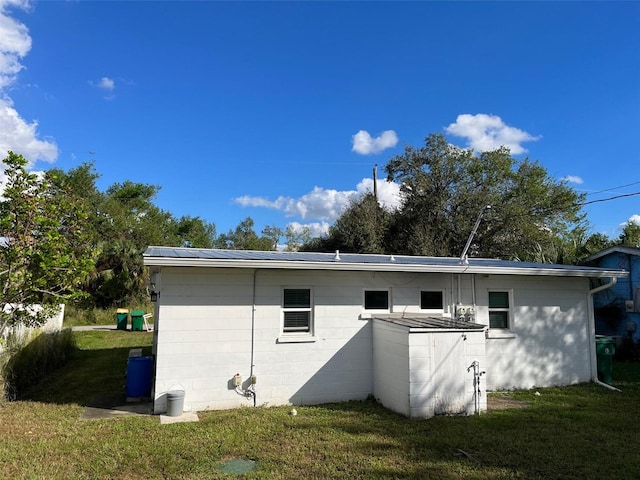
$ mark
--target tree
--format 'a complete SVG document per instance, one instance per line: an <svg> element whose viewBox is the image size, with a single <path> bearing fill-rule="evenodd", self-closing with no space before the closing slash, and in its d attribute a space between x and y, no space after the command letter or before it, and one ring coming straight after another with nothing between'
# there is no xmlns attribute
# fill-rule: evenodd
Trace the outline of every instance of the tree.
<svg viewBox="0 0 640 480"><path fill-rule="evenodd" d="M92 298L94 305L104 308L127 305L132 302L143 297L146 293L147 277L147 271L143 264L142 253L132 241L125 239L117 239L109 241L102 241L96 246L97 254L95 268L89 278L87 286Z"/></svg>
<svg viewBox="0 0 640 480"><path fill-rule="evenodd" d="M444 256L460 256L480 211L488 204L493 207L484 217L475 237L472 252L478 256L527 260L548 257L548 253L556 248L557 238L576 226L581 225L584 219L579 205L584 198L564 183L553 180L541 165L528 159L517 160L512 157L508 149L504 147L475 156L473 151L449 145L442 134L430 134L421 148L405 147L404 154L393 157L385 167L389 181L401 182L402 208L392 217L385 249L393 253Z"/></svg>
<svg viewBox="0 0 640 480"><path fill-rule="evenodd" d="M128 181L114 183L104 192L100 192L95 183L99 176L91 163L86 163L65 173L57 168L46 173L46 177L63 191L73 191L90 214L85 225L85 233L95 265L84 286L94 305L102 307L125 305L146 295L147 272L143 265L142 254L148 245L162 245L188 247L211 247L215 238L215 225L207 223L198 217L183 216L178 221L169 213L158 208L153 201L161 187Z"/></svg>
<svg viewBox="0 0 640 480"><path fill-rule="evenodd" d="M625 246L640 247L640 224L630 221L625 225L619 239L619 243Z"/></svg>
<svg viewBox="0 0 640 480"><path fill-rule="evenodd" d="M266 227L259 238L254 229L254 220L247 216L234 230L229 230L227 234L221 234L215 242L215 247L220 248L238 250L247 250L270 251L275 250L277 246L278 240L281 235L281 230L274 227Z"/></svg>
<svg viewBox="0 0 640 480"><path fill-rule="evenodd" d="M84 295L79 286L93 266L85 228L88 217L84 203L63 184L50 184L47 179L26 171L27 161L20 155L9 152L4 160L7 181L0 207L0 279L2 283L2 295L0 299L0 335L8 327L19 324L30 326L40 325L58 309L60 303L77 300ZM35 310L29 307L40 305L41 309Z"/></svg>
<svg viewBox="0 0 640 480"><path fill-rule="evenodd" d="M372 193L367 193L360 198L352 201L344 212L330 228L327 236L307 243L301 250L310 251L321 251L328 252L338 250L353 253L384 253L386 249L388 227L391 219L391 214L380 206Z"/></svg>
<svg viewBox="0 0 640 480"><path fill-rule="evenodd" d="M297 230L293 225L289 224L286 228L284 233L285 241L285 251L290 252L294 252L298 251L306 244L310 243L312 238L310 228L307 226L303 226Z"/></svg>
<svg viewBox="0 0 640 480"><path fill-rule="evenodd" d="M591 235L588 238L585 245L586 255L584 256L588 256L601 251L612 246L614 242L606 235L602 233L598 232Z"/></svg>
<svg viewBox="0 0 640 480"><path fill-rule="evenodd" d="M184 216L175 222L173 235L177 238L172 244L183 247L202 248L212 248L216 238L216 228L214 224L208 223L199 217Z"/></svg>

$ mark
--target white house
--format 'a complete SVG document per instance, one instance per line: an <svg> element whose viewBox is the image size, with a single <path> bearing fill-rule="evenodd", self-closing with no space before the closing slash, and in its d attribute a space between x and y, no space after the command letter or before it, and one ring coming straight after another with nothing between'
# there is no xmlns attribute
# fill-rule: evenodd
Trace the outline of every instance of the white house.
<svg viewBox="0 0 640 480"><path fill-rule="evenodd" d="M628 274L622 270L475 259L444 258L376 255L239 251L156 247L148 247L143 260L150 270L152 295L156 299L153 352L155 360L153 384L154 412L165 412L168 391L184 390L184 410L226 409L247 405L313 404L374 397L387 407L410 417L425 418L441 413L476 413L486 409L486 390L508 389L570 384L596 379L592 295Z"/></svg>

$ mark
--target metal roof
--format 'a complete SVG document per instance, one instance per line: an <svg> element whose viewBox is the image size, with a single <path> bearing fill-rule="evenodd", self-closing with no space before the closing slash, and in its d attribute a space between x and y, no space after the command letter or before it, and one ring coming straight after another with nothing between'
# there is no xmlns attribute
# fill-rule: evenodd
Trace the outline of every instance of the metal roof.
<svg viewBox="0 0 640 480"><path fill-rule="evenodd" d="M628 246L618 245L607 248L596 253L591 255L583 260L585 264L603 257L612 253L622 253L626 255L640 256L640 248Z"/></svg>
<svg viewBox="0 0 640 480"><path fill-rule="evenodd" d="M369 254L294 252L208 249L149 246L143 256L145 266L185 266L317 270L385 271L439 273L466 273L589 277L626 277L629 273L619 269L615 270L582 266L546 264L478 258L468 258L468 264L461 264L459 258Z"/></svg>
<svg viewBox="0 0 640 480"><path fill-rule="evenodd" d="M418 329L435 330L484 330L486 326L453 318L437 317L414 313L403 313L399 314L376 314L372 315L372 319L379 320L410 328L412 330Z"/></svg>
<svg viewBox="0 0 640 480"><path fill-rule="evenodd" d="M459 258L445 257L423 257L403 255L382 255L347 253L338 252L332 253L257 251L253 250L229 250L194 248L162 247L150 246L143 255L145 265L151 267L210 267L261 268L303 270L336 270L438 273L473 273L503 275L530 275L602 278L609 277L628 277L627 271L581 266L520 262L482 258L469 258L468 264L461 264Z"/></svg>

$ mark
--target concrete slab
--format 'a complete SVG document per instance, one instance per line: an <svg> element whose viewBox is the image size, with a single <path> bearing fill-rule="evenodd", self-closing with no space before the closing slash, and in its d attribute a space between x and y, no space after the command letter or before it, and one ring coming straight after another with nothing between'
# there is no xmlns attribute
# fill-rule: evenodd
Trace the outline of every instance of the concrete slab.
<svg viewBox="0 0 640 480"><path fill-rule="evenodd" d="M128 402L123 394L102 394L92 399L88 406L85 409L80 419L85 420L103 419L112 418L123 416L149 416L153 414L153 403L148 399L141 399L135 402Z"/></svg>
<svg viewBox="0 0 640 480"><path fill-rule="evenodd" d="M198 422L199 418L196 412L186 412L179 416L174 416L160 415L160 424L168 424L190 422Z"/></svg>
<svg viewBox="0 0 640 480"><path fill-rule="evenodd" d="M92 331L96 330L109 331L115 331L117 330L117 326L113 325L114 326L106 325L86 325L84 326L73 326L71 327L72 331Z"/></svg>
<svg viewBox="0 0 640 480"><path fill-rule="evenodd" d="M104 419L122 416L152 416L152 405L138 404L135 405L126 405L107 409L92 407L86 407L80 419L85 420Z"/></svg>

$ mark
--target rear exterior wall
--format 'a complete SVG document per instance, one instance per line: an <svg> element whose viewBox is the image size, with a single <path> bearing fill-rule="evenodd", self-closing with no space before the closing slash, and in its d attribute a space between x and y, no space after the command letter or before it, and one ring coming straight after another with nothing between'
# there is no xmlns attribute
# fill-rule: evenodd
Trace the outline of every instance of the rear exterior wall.
<svg viewBox="0 0 640 480"><path fill-rule="evenodd" d="M237 393L230 382L236 373L241 374L246 388L251 372L256 376L256 405L313 404L364 398L373 393L372 344L372 327L363 310L364 290L369 289L389 290L390 303L403 311L419 311L419 289L446 289L451 280L449 275L400 274L396 273L272 270L262 269L255 271L255 300L254 295L254 270L234 268L208 268L164 267L156 280L161 290L156 314L154 408L157 414L166 410L166 392L183 388L185 410L226 409L252 404L252 400ZM282 342L282 296L284 287L312 289L314 337L310 342ZM252 320L255 325L252 371Z"/></svg>
<svg viewBox="0 0 640 480"><path fill-rule="evenodd" d="M184 406L187 411L233 408L253 404L253 400L239 394L232 385L233 375L241 374L244 388L252 372L256 377L256 405L313 404L364 398L373 393L373 349L372 326L363 307L364 289L389 289L390 312L420 312L420 290L443 290L445 303L444 316L451 315L453 303L477 304L477 323L488 325L488 288L513 289L514 313L513 327L508 338L487 338L485 370L488 389L519 388L573 383L589 379L587 316L586 306L588 283L587 279L501 276L462 276L459 289L456 275L385 272L363 272L181 267L162 267L156 279L160 292L155 314L154 352L155 356L154 411L160 413L166 411L166 392L177 389L185 390ZM312 291L314 337L308 342L282 343L282 296L284 287L297 288L309 287ZM398 398L406 398L406 390Z"/></svg>
<svg viewBox="0 0 640 480"><path fill-rule="evenodd" d="M488 329L486 345L487 363L487 389L492 390L526 389L541 387L573 384L590 380L590 338L588 317L589 285L587 278L555 278L491 276L476 279L478 316L482 323L488 323L488 290L511 290L513 302L510 329L505 332Z"/></svg>

